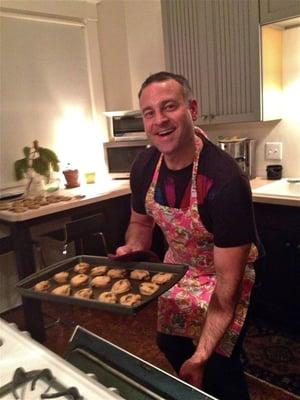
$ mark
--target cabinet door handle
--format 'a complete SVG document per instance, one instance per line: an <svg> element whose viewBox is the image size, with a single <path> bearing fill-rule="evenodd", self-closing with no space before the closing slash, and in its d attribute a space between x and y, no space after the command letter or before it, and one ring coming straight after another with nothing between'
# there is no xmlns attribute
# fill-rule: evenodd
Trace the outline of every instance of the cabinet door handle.
<svg viewBox="0 0 300 400"><path fill-rule="evenodd" d="M202 116L202 120L206 120L208 117L209 116L205 114Z"/></svg>
<svg viewBox="0 0 300 400"><path fill-rule="evenodd" d="M215 115L214 114L210 114L209 117L210 120L214 119Z"/></svg>

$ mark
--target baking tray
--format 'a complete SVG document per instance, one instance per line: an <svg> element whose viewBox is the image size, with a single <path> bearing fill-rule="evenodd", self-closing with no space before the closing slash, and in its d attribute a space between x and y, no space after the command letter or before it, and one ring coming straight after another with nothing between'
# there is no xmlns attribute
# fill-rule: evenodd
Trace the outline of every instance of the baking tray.
<svg viewBox="0 0 300 400"><path fill-rule="evenodd" d="M29 276L17 283L17 289L23 297L28 297L46 301L51 301L99 309L126 314L135 314L178 282L183 277L187 270L187 265L181 264L154 263L148 262L126 262L113 260L107 257L103 257L86 255L81 255L61 261ZM120 278L112 279L111 284L107 287L103 289L97 289L93 288L93 299L87 299L72 297L77 290L87 287L91 287L88 284L75 289L71 288L71 295L67 296L51 294L50 292L38 292L34 290L34 286L39 282L45 280L49 280L51 284L51 290L60 285L52 279L54 274L64 271L70 272L70 278L76 274L73 270L75 265L81 262L89 263L92 267L100 265L108 266L108 268L122 268L126 269L127 274L126 278L131 282L132 288L130 291L117 296L118 298L127 293L139 293L138 286L142 281L130 279L129 275L131 270L138 269L144 269L149 271L151 278L154 273L163 272L171 272L173 275L169 281L159 287L155 293L149 296L142 295L141 302L132 306L128 306L117 303L113 304L102 302L97 299L100 293L105 291L109 291L112 284Z"/></svg>

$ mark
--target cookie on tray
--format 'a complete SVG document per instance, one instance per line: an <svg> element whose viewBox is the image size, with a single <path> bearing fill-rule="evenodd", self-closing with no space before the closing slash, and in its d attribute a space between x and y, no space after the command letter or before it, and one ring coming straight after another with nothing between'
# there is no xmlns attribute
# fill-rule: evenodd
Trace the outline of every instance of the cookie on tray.
<svg viewBox="0 0 300 400"><path fill-rule="evenodd" d="M130 272L130 277L131 279L140 280L149 280L150 278L150 274L148 270L139 269L135 269Z"/></svg>
<svg viewBox="0 0 300 400"><path fill-rule="evenodd" d="M85 273L89 270L90 266L88 263L84 262L81 262L77 264L74 267L74 271L77 273Z"/></svg>
<svg viewBox="0 0 300 400"><path fill-rule="evenodd" d="M148 296L149 296L153 294L158 290L160 286L158 284L151 282L142 282L139 286L139 290L141 294Z"/></svg>
<svg viewBox="0 0 300 400"><path fill-rule="evenodd" d="M71 286L68 284L64 284L66 285L59 286L51 291L51 294L60 295L69 296L71 291Z"/></svg>
<svg viewBox="0 0 300 400"><path fill-rule="evenodd" d="M88 275L81 273L82 274L78 274L72 277L70 282L73 287L77 287L82 286L88 283L88 279L89 279Z"/></svg>
<svg viewBox="0 0 300 400"><path fill-rule="evenodd" d="M69 272L65 271L61 271L63 272L56 273L53 277L54 280L58 283L66 283L68 281L69 277Z"/></svg>
<svg viewBox="0 0 300 400"><path fill-rule="evenodd" d="M97 276L93 278L90 283L91 285L92 286L96 288L102 288L107 286L111 281L111 277L107 276Z"/></svg>
<svg viewBox="0 0 300 400"><path fill-rule="evenodd" d="M90 276L98 276L105 275L108 269L108 267L106 266L96 266L92 268L90 272Z"/></svg>
<svg viewBox="0 0 300 400"><path fill-rule="evenodd" d="M113 285L111 289L112 292L116 294L121 294L126 292L130 290L131 288L131 284L129 280L127 279L121 279L117 281L113 284Z"/></svg>
<svg viewBox="0 0 300 400"><path fill-rule="evenodd" d="M50 280L39 281L34 287L34 290L37 291L41 292L45 292L49 291L50 287L51 289L51 285L49 281Z"/></svg>
<svg viewBox="0 0 300 400"><path fill-rule="evenodd" d="M142 295L133 293L129 293L122 296L121 296L120 300L120 304L130 306L136 305L140 303L141 301L141 296Z"/></svg>
<svg viewBox="0 0 300 400"><path fill-rule="evenodd" d="M151 280L152 282L160 285L164 284L172 279L173 275L173 273L165 272L160 272L152 276Z"/></svg>
<svg viewBox="0 0 300 400"><path fill-rule="evenodd" d="M92 289L88 288L83 288L85 289L78 290L74 295L74 297L80 298L89 299L91 298L93 293Z"/></svg>
<svg viewBox="0 0 300 400"><path fill-rule="evenodd" d="M111 268L107 273L107 275L114 279L115 278L123 278L125 277L127 272L126 269L122 268Z"/></svg>
<svg viewBox="0 0 300 400"><path fill-rule="evenodd" d="M109 291L108 291L101 293L98 298L98 300L103 302L113 304L117 303L117 296L113 293Z"/></svg>

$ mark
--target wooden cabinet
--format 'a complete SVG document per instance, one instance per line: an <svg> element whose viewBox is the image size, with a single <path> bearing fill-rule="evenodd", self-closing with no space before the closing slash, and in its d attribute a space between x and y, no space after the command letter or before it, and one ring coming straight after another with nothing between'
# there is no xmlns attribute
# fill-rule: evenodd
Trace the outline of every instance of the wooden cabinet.
<svg viewBox="0 0 300 400"><path fill-rule="evenodd" d="M296 17L300 15L300 0L260 0L260 23L263 24L271 23L290 18Z"/></svg>
<svg viewBox="0 0 300 400"><path fill-rule="evenodd" d="M194 95L200 102L202 116L197 122L201 124L252 121L261 120L260 91L260 44L259 21L259 6L257 1L249 0L238 1L230 0L200 0L162 0L162 13L164 33L164 40L167 69L187 76L194 90Z"/></svg>
<svg viewBox="0 0 300 400"><path fill-rule="evenodd" d="M255 203L255 213L259 235L264 246L266 253L264 260L258 264L258 272L260 273L259 282L255 295L255 313L259 316L272 321L282 326L288 327L293 330L299 330L300 326L300 294L299 290L300 286L300 215L298 207L293 207Z"/></svg>

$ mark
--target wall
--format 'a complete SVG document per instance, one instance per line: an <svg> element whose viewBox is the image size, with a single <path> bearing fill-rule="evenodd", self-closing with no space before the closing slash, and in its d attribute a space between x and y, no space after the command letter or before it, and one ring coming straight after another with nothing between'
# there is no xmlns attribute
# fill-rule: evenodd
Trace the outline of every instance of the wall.
<svg viewBox="0 0 300 400"><path fill-rule="evenodd" d="M97 171L99 178L105 169L103 158L102 142L107 136L107 122L103 112L105 108L101 67L101 57L98 39L97 5L82 1L52 1L46 0L26 1L2 0L1 5L1 70L2 112L0 137L1 143L0 165L1 169L1 187L16 185L13 166L14 161L23 157L22 150L24 146L30 146L35 139L39 140L41 146L48 147L56 151L61 162L61 169L65 168L68 162L79 168L82 175L92 169Z"/></svg>
<svg viewBox="0 0 300 400"><path fill-rule="evenodd" d="M110 1L104 0L98 4L97 11L98 18L99 40L101 51L101 61L103 77L104 91L106 106L106 111L123 110L132 109L131 83L128 54L128 44L125 11L125 2L121 0Z"/></svg>
<svg viewBox="0 0 300 400"><path fill-rule="evenodd" d="M99 37L102 59L101 58L102 66L106 105L106 111L139 109L137 95L140 86L144 79L151 73L165 68L163 49L163 43L160 0L113 0L102 0L98 5Z"/></svg>
<svg viewBox="0 0 300 400"><path fill-rule="evenodd" d="M133 108L138 110L139 106L137 94L142 83L149 74L165 69L165 64L163 44L163 38L160 0L145 0L141 1L131 0L126 0L125 5L127 34L128 40L128 49L131 83L131 90L133 102Z"/></svg>

